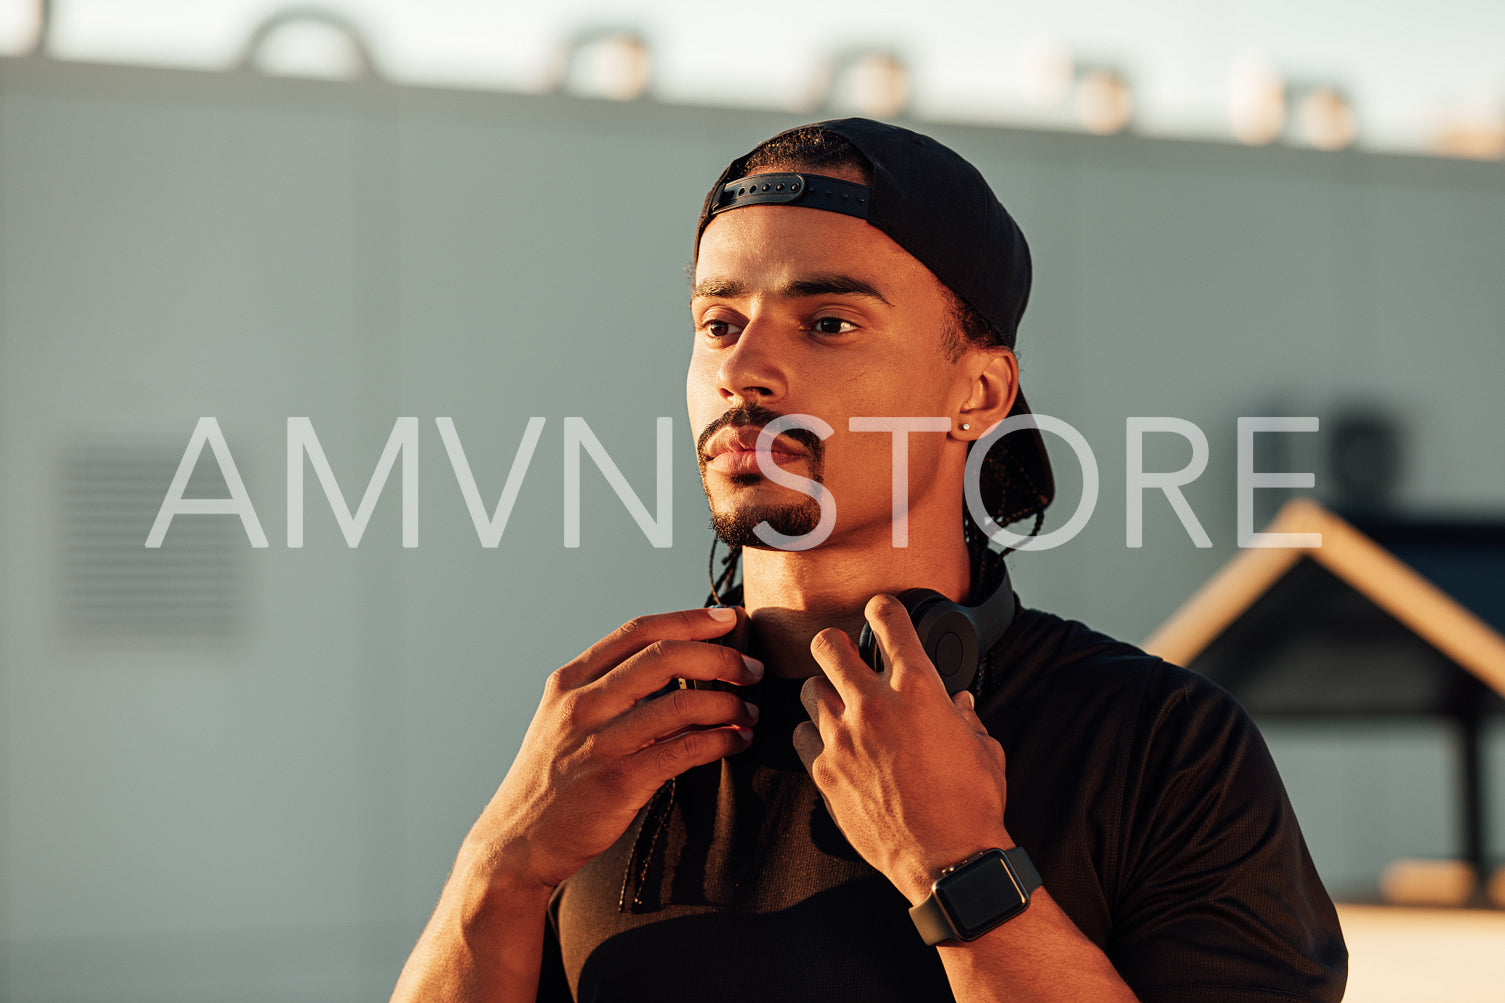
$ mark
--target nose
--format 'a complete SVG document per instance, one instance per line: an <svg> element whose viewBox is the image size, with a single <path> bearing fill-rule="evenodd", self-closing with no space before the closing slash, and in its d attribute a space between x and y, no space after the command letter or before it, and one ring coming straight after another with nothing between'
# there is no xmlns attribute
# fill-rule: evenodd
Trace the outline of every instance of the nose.
<svg viewBox="0 0 1505 1003"><path fill-rule="evenodd" d="M746 325L734 344L724 350L718 375L718 392L723 402L730 406L752 403L767 405L782 398L787 393L788 385L785 365L770 326L755 319Z"/></svg>

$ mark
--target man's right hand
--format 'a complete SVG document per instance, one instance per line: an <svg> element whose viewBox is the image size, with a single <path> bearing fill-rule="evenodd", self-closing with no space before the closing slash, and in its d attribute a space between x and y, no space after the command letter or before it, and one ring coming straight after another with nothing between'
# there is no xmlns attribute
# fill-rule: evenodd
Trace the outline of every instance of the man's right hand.
<svg viewBox="0 0 1505 1003"><path fill-rule="evenodd" d="M434 913L402 971L392 997L394 1001L462 1000L519 1003L536 999L548 898L554 887L612 844L663 782L690 768L747 748L757 712L733 693L710 689L676 689L647 701L676 679L719 680L746 686L762 678L762 665L728 647L704 643L732 631L737 619L734 609L702 609L642 617L627 623L552 675L512 767L466 839Z"/></svg>
<svg viewBox="0 0 1505 1003"><path fill-rule="evenodd" d="M734 693L711 689L675 689L650 700L645 699L680 678L750 685L763 676L762 664L726 646L704 643L729 632L737 622L734 609L701 609L646 616L626 623L553 674L510 770L467 838L463 853L491 873L493 884L516 891L551 889L619 839L643 805L665 781L691 768L746 749L757 710Z"/></svg>

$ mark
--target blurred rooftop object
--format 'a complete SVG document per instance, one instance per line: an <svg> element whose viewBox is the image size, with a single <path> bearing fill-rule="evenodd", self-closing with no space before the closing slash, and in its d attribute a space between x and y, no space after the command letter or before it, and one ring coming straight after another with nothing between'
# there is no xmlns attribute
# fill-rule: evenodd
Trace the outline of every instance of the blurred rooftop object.
<svg viewBox="0 0 1505 1003"><path fill-rule="evenodd" d="M653 80L652 54L646 39L635 29L623 26L600 26L581 29L566 37L554 56L554 62L544 85L544 90L619 101L640 99L649 96Z"/></svg>
<svg viewBox="0 0 1505 1003"><path fill-rule="evenodd" d="M346 78L379 75L403 83L520 91L558 91L593 98L862 114L1082 131L1304 146L1324 150L1359 148L1477 159L1505 159L1505 66L1481 40L1505 25L1505 10L1481 4L1453 15L1356 7L1347 13L1327 11L1297 37L1279 27L1297 10L1233 4L1231 27L1199 19L1169 0L1149 0L1128 13L1103 2L1074 9L1071 17L1021 5L987 5L974 0L937 0L921 13L874 10L853 0L839 0L802 15L799 33L764 13L710 18L685 0L643 0L600 23L598 9L568 0L542 8L465 1L423 5L406 0L348 0L332 6L287 5L273 0L217 0L185 6L168 0L0 0L0 53L101 62L118 61L227 69L250 62L265 73Z"/></svg>
<svg viewBox="0 0 1505 1003"><path fill-rule="evenodd" d="M1494 113L1466 114L1445 121L1433 138L1431 149L1441 155L1485 160L1505 158L1505 108Z"/></svg>
<svg viewBox="0 0 1505 1003"><path fill-rule="evenodd" d="M238 61L240 69L290 75L328 76L336 78L379 77L369 40L358 24L333 8L304 5L281 8L259 22L247 39Z"/></svg>
<svg viewBox="0 0 1505 1003"><path fill-rule="evenodd" d="M904 115L909 109L913 90L910 69L897 52L883 49L851 49L837 54L829 60L812 87L815 97L812 106L821 113L853 113L875 118L892 118Z"/></svg>

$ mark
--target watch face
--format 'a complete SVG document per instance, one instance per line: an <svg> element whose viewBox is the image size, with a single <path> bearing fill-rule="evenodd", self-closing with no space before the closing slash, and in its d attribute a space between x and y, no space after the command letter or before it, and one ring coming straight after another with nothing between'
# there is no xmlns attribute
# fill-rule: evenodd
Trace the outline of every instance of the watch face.
<svg viewBox="0 0 1505 1003"><path fill-rule="evenodd" d="M949 915L953 925L962 939L971 939L1023 911L1029 902L1029 895L1016 881L1000 854L991 854L964 867L943 879L935 889L936 897Z"/></svg>

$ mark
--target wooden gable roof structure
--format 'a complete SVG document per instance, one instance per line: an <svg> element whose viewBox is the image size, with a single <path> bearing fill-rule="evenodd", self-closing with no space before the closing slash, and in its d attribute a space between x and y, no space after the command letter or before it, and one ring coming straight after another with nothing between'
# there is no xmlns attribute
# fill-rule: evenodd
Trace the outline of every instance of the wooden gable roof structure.
<svg viewBox="0 0 1505 1003"><path fill-rule="evenodd" d="M1305 498L1286 503L1266 532L1320 534L1320 547L1245 548L1145 641L1145 650L1207 675L1234 694L1256 718L1343 718L1432 717L1450 720L1459 728L1463 810L1464 856L1479 877L1487 874L1483 768L1484 722L1505 708L1505 523L1428 523L1390 518L1361 523L1370 533ZM1433 578L1447 581L1447 592Z"/></svg>

